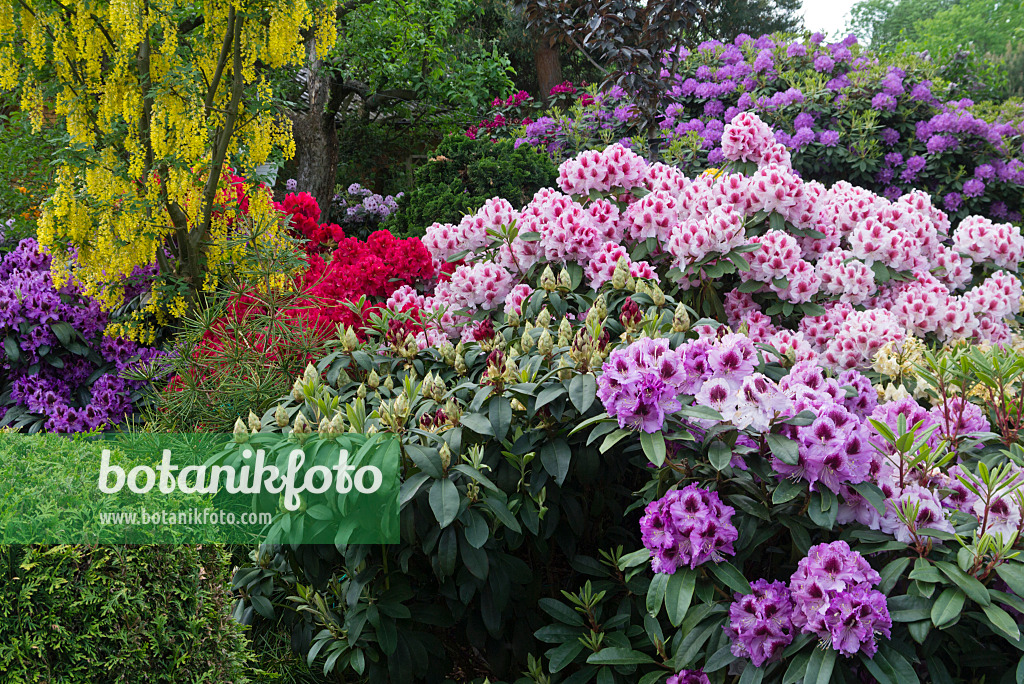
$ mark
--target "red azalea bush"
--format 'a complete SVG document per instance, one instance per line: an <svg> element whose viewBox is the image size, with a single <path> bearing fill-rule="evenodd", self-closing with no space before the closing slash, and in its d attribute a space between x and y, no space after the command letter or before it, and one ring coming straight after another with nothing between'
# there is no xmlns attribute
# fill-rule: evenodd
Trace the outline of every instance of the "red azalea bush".
<svg viewBox="0 0 1024 684"><path fill-rule="evenodd" d="M238 397L258 408L286 393L296 375L323 350L324 343L338 334L338 325L354 328L361 340L372 313L382 311L386 301L399 287L414 288L434 279L440 269L419 238L400 239L383 230L371 234L365 242L343 235L340 227L317 223L321 214L317 203L308 193L289 194L277 207L286 216L304 251L305 268L292 278L292 288L262 288L256 283L242 283L230 294L220 310L198 315L189 334L184 335L168 374L171 378L162 391L155 419L168 426L217 430L230 429L239 410L232 397ZM397 340L422 331L412 312L408 330L391 330Z"/></svg>
<svg viewBox="0 0 1024 684"><path fill-rule="evenodd" d="M321 252L327 250L330 244L340 244L341 240L345 238L343 228L336 224L320 224L321 210L315 198L307 192L287 194L283 202L274 202L275 208L282 213L291 216L291 227L295 236L306 241L305 247L308 253Z"/></svg>
<svg viewBox="0 0 1024 684"><path fill-rule="evenodd" d="M302 289L317 306L311 313L312 320L318 325L325 321L360 328L373 307L364 310L361 317L351 310L345 303L358 301L364 295L373 300L386 299L399 288L406 285L414 287L434 277L437 271L430 253L418 238L398 239L388 231L382 230L371 234L365 243L351 237L342 239L328 261L318 254L309 256L309 268L299 279Z"/></svg>

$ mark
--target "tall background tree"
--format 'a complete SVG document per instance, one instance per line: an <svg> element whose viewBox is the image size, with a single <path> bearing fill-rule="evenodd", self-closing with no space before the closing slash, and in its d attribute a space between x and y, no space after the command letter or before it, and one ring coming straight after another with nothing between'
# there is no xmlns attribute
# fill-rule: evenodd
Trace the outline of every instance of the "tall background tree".
<svg viewBox="0 0 1024 684"><path fill-rule="evenodd" d="M720 0L708 7L705 21L704 30L711 36L728 41L741 34L756 36L766 33L785 32L796 32L802 29L803 23L800 13L803 0Z"/></svg>
<svg viewBox="0 0 1024 684"><path fill-rule="evenodd" d="M661 76L663 67L673 71L677 62L675 47L692 44L707 20L707 12L718 0L647 1L627 0L526 0L517 2L529 28L554 37L558 42L579 52L601 73L603 86L618 85L631 93L644 121L648 137L652 139L657 135L656 107L669 80Z"/></svg>
<svg viewBox="0 0 1024 684"><path fill-rule="evenodd" d="M860 0L851 10L850 30L877 51L927 51L936 62L942 65L945 77L977 99L1000 99L1010 96L1024 96L1024 6L1019 2L1003 0ZM974 79L975 83L961 82L966 78Z"/></svg>

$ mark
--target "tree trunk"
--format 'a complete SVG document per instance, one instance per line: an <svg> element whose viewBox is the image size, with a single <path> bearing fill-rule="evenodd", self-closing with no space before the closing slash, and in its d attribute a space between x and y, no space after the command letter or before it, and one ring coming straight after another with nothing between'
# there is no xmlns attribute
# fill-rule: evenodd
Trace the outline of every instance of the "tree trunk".
<svg viewBox="0 0 1024 684"><path fill-rule="evenodd" d="M549 35L543 35L538 42L534 53L535 65L537 73L540 98L546 103L548 101L551 88L563 82L559 49L554 43L553 37Z"/></svg>
<svg viewBox="0 0 1024 684"><path fill-rule="evenodd" d="M293 117L293 134L295 141L296 178L298 188L313 195L321 209L322 221L326 220L334 194L339 151L335 120L336 112L327 106L331 97L332 77L322 67L322 61L318 55L315 37L310 37L307 43L309 74L306 87L309 110Z"/></svg>

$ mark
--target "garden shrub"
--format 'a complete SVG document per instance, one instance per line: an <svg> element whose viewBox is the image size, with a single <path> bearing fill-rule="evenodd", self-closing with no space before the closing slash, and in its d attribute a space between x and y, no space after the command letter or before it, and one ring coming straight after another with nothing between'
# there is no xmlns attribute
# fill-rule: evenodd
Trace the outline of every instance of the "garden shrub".
<svg viewBox="0 0 1024 684"><path fill-rule="evenodd" d="M336 334L338 324L362 331L394 291L402 287L423 286L435 274L432 257L418 238L400 239L383 230L373 231L365 241L347 236L339 225L319 223L320 209L309 193L292 193L276 206L289 217L288 226L296 238L287 249L261 246L253 239L238 254L231 279L226 279L197 312L184 318L172 355L148 371L164 376L147 417L152 425L170 431L210 430L230 432L240 410L261 412L292 385L295 374L324 352L324 343Z"/></svg>
<svg viewBox="0 0 1024 684"><path fill-rule="evenodd" d="M578 91L572 105L547 112L534 99L518 96L496 100L485 120L467 130L468 135L546 149L558 161L588 149L601 149L613 142L624 141L652 160L671 161L692 175L723 160L719 146L724 126L741 111L755 113L770 124L778 140L791 149L793 168L804 177L831 184L843 180L894 199L914 189L926 191L953 220L980 213L1019 223L1024 204L1024 107L1018 101L1001 108L985 107L951 93L941 75L944 66L915 54L877 55L858 46L853 35L839 43L824 44L819 33L803 40L771 35L737 37L733 45L707 40L685 56L670 79L660 108L662 136L651 150L647 140L631 140L638 132L638 114L629 94L621 89Z"/></svg>
<svg viewBox="0 0 1024 684"><path fill-rule="evenodd" d="M139 362L154 360L158 352L107 332L109 317L97 300L85 296L74 286L55 287L50 272L51 260L48 254L40 252L34 239L27 238L0 259L0 334L4 355L0 368L0 427L9 425L26 431L79 432L122 424L141 397L142 382L122 378L120 374ZM130 300L149 287L141 270L122 284L126 300Z"/></svg>
<svg viewBox="0 0 1024 684"><path fill-rule="evenodd" d="M435 222L458 221L464 213L478 209L487 199L495 196L504 198L518 205L524 204L538 190L553 183L556 174L554 166L545 155L528 148L515 149L511 142L494 145L467 139L463 136L450 136L440 144L429 161L415 172L415 189L398 201L398 210L385 226L400 236L421 236L425 228Z"/></svg>
<svg viewBox="0 0 1024 684"><path fill-rule="evenodd" d="M44 681L141 682L250 682L244 629L231 619L227 581L230 565L222 547L100 546L0 547L0 597L0 669L10 684Z"/></svg>
<svg viewBox="0 0 1024 684"><path fill-rule="evenodd" d="M1017 441L1024 343L1018 334L1021 284L1016 274L1024 249L1020 228L975 215L956 224L921 191L892 200L842 181L830 187L792 173L790 153L759 118L745 113L725 127L721 171L690 179L671 166L649 163L618 145L569 160L559 168L559 189L542 189L521 211L497 197L457 225L431 225L423 242L436 260L465 259L426 292L399 287L363 342L348 328L262 419L261 430L286 432L302 423L319 427L312 440L329 440L338 431L395 433L403 440L402 541L396 546L268 547L234 576L247 598L235 607L242 621L289 630L297 649L328 671L371 682L437 681L454 672L479 672L491 681L560 682L861 681L956 681L1010 678L1020 662L1018 612L1024 613L1024 564L1019 560L1024 454Z"/></svg>

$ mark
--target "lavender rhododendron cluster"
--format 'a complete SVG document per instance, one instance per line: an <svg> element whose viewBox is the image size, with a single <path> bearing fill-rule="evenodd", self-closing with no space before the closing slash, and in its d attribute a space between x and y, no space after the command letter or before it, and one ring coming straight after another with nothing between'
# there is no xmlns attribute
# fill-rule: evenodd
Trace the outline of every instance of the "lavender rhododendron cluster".
<svg viewBox="0 0 1024 684"><path fill-rule="evenodd" d="M747 657L758 667L778 657L799 631L813 634L847 657L863 652L870 657L877 651L877 637L890 637L892 623L884 594L873 587L881 580L879 576L859 553L852 551L845 541L815 545L799 563L788 584L761 579L753 582L751 595L737 594L729 610L729 624L724 628L732 641L732 652L739 657Z"/></svg>
<svg viewBox="0 0 1024 684"><path fill-rule="evenodd" d="M666 56L663 77L670 83L662 102L659 124L668 141L659 147L663 154L677 140L695 169L721 164L729 150L738 150L743 161L758 162L764 152L757 138L739 137L720 147L723 131L738 114L754 113L769 124L757 132L772 132L780 159L791 158L799 173L833 181L848 180L893 200L916 188L928 191L942 209L959 217L981 212L1019 224L1022 210L1021 189L1024 184L1024 111L1009 109L993 120L984 119L968 99L951 99L936 75L937 69L926 56L894 61L861 48L852 36L836 43L826 44L819 34L806 39L739 35L732 44L714 40L701 43L694 51L680 50L673 64ZM492 126L491 135L507 134L520 143L544 148L555 154L574 154L577 139L595 147L634 136L640 120L627 92L617 87L578 99L579 108L566 116L544 111L534 99L501 100L502 126ZM524 121L517 129L506 124L510 121Z"/></svg>
<svg viewBox="0 0 1024 684"><path fill-rule="evenodd" d="M397 201L404 195L400 192L396 195L382 195L357 183L352 183L346 189L345 193L335 195L334 204L336 211L343 212L340 218L342 225L348 228L376 226L398 209Z"/></svg>
<svg viewBox="0 0 1024 684"><path fill-rule="evenodd" d="M0 383L11 402L0 407L0 418L10 425L32 425L53 432L80 432L120 423L132 409L131 394L140 388L141 383L123 379L119 374L138 362L153 360L158 352L122 338L104 335L109 318L97 301L81 296L72 288L55 289L50 274L50 257L39 251L34 239L25 239L0 261L0 336L4 341L5 357L0 370ZM127 288L130 296L139 285L135 283Z"/></svg>
<svg viewBox="0 0 1024 684"><path fill-rule="evenodd" d="M691 484L685 488L668 492L664 497L649 504L640 523L643 542L652 555L653 572L671 574L681 567L695 568L704 563L722 561L726 555L734 554L733 542L738 539L738 532L730 521L736 509L723 504L717 493Z"/></svg>

